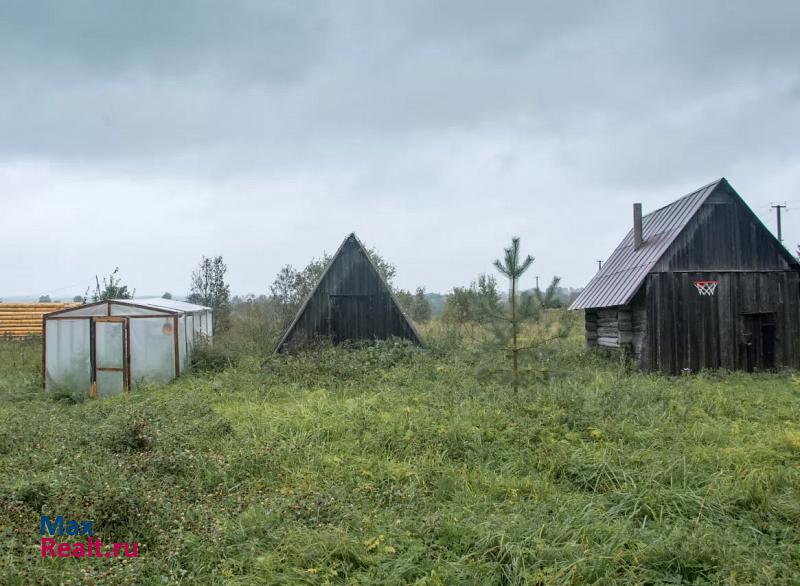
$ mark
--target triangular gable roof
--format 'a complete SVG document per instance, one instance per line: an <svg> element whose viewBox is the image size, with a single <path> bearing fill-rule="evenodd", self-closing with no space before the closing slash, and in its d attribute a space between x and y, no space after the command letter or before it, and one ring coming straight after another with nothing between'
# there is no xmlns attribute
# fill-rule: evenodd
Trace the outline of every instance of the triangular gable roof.
<svg viewBox="0 0 800 586"><path fill-rule="evenodd" d="M771 235L752 211L730 185L725 178L721 178L667 205L644 216L642 222L643 242L639 249L634 249L632 228L602 267L572 304L569 309L601 308L627 305L638 291L647 276L686 227L701 207L718 188L725 187L739 202L759 225ZM772 237L790 264L795 267L798 263L777 240Z"/></svg>
<svg viewBox="0 0 800 586"><path fill-rule="evenodd" d="M329 272L348 243L354 243L366 259L378 280L389 296L393 305L410 330L415 343L423 345L422 339L412 320L408 318L388 285L367 252L363 244L354 232L346 237L328 263L316 284L306 298L292 321L276 346L274 353L280 352L288 341L318 290L328 277Z"/></svg>

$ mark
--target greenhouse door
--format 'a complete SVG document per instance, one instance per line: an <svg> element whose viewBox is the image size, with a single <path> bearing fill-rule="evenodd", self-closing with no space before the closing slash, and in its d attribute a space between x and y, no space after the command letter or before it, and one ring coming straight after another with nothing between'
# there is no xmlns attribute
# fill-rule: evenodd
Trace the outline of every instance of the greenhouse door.
<svg viewBox="0 0 800 586"><path fill-rule="evenodd" d="M93 325L92 340L94 348L93 355L93 376L92 395L97 396L120 394L128 388L128 357L127 324L125 318L105 317L95 317Z"/></svg>

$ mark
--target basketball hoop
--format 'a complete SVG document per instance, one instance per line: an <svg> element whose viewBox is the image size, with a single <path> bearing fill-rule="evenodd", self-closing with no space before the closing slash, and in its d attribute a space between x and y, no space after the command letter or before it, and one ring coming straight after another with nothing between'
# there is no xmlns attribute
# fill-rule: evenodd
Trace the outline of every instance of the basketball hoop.
<svg viewBox="0 0 800 586"><path fill-rule="evenodd" d="M700 281L695 281L694 284L699 294L707 296L713 296L719 281L713 280L704 280Z"/></svg>

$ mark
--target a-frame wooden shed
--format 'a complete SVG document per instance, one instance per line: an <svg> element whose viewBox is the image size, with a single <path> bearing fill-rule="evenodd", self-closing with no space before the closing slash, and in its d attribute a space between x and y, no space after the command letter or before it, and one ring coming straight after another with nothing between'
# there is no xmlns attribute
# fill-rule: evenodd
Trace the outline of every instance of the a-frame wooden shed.
<svg viewBox="0 0 800 586"><path fill-rule="evenodd" d="M749 370L800 366L800 264L762 223L724 177L643 217L640 204L634 204L634 226L571 306L585 311L586 337L588 345L628 349L641 369L673 374L716 368Z"/></svg>
<svg viewBox="0 0 800 586"><path fill-rule="evenodd" d="M422 340L411 320L405 315L391 291L355 234L351 233L343 242L325 269L319 281L301 307L276 347L275 352L285 352L311 343L318 339L327 338L336 343L361 340L382 340L394 337L407 339L422 346Z"/></svg>

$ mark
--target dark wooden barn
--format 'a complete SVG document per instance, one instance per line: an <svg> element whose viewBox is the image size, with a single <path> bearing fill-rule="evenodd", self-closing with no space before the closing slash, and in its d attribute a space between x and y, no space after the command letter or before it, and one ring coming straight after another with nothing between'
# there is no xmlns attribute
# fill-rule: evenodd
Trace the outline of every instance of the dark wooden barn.
<svg viewBox="0 0 800 586"><path fill-rule="evenodd" d="M327 338L337 343L347 340L381 340L394 337L407 339L422 346L421 339L415 327L401 309L388 286L369 257L364 247L355 234L350 234L344 241L324 271L317 285L303 304L276 347L276 352L288 351L322 338Z"/></svg>
<svg viewBox="0 0 800 586"><path fill-rule="evenodd" d="M570 308L584 310L587 345L626 349L642 370L673 374L717 368L751 370L800 366L800 264L767 229L727 181L723 178L643 217L640 204L634 204L634 226Z"/></svg>

